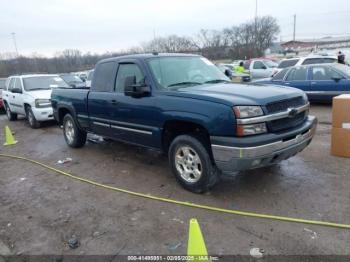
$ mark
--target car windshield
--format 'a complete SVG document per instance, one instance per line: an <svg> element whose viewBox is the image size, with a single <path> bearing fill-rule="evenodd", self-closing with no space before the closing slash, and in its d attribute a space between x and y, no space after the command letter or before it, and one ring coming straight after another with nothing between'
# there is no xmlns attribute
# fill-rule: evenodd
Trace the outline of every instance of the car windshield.
<svg viewBox="0 0 350 262"><path fill-rule="evenodd" d="M67 83L83 83L83 82L78 76L71 74L64 74L59 76Z"/></svg>
<svg viewBox="0 0 350 262"><path fill-rule="evenodd" d="M203 57L195 56L189 56L187 57L163 57L151 58L148 62L155 79L162 88L167 89L174 89L186 87L208 83L212 83L229 82L230 80L221 72L219 68L215 66L212 62Z"/></svg>
<svg viewBox="0 0 350 262"><path fill-rule="evenodd" d="M333 65L336 70L340 71L348 78L350 78L350 67L346 65L339 64L335 64Z"/></svg>
<svg viewBox="0 0 350 262"><path fill-rule="evenodd" d="M4 89L5 87L6 79L0 79L0 89Z"/></svg>
<svg viewBox="0 0 350 262"><path fill-rule="evenodd" d="M39 90L48 90L53 88L62 87L68 87L68 86L61 77L57 76L34 76L32 77L27 77L23 78L24 88L26 91Z"/></svg>
<svg viewBox="0 0 350 262"><path fill-rule="evenodd" d="M285 68L290 67L296 65L296 63L297 63L299 59L293 59L291 60L283 60L279 63L278 68L282 69Z"/></svg>
<svg viewBox="0 0 350 262"><path fill-rule="evenodd" d="M270 68L275 68L279 65L278 64L274 62L269 60L265 60L264 63L264 64Z"/></svg>

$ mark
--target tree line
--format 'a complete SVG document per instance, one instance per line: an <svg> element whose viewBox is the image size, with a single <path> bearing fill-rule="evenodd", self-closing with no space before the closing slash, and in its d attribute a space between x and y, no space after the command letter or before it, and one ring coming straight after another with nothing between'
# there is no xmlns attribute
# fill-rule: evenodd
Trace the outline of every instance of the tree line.
<svg viewBox="0 0 350 262"><path fill-rule="evenodd" d="M56 53L54 57L49 58L38 55L33 55L29 57L23 56L18 57L13 54L0 54L0 76L5 77L12 74L41 72L44 73L59 73L81 71L93 68L97 61L110 57L131 54L150 52L174 52L195 53L200 54L210 59L246 59L263 56L265 51L272 43L280 31L280 28L275 18L268 16L263 16L239 25L216 30L202 29L195 35L191 37L185 36L171 35L162 37L158 37L134 47L118 52L111 52L100 55L98 54L87 53L83 54L81 51L69 49Z"/></svg>

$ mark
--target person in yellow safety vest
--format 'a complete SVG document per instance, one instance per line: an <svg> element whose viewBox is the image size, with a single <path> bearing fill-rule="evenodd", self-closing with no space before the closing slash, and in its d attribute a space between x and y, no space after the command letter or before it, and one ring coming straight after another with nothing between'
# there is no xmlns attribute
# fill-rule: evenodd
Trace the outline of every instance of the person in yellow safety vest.
<svg viewBox="0 0 350 262"><path fill-rule="evenodd" d="M236 67L235 70L237 73L245 73L245 69L243 65L244 65L242 61L241 63L240 61L239 66Z"/></svg>

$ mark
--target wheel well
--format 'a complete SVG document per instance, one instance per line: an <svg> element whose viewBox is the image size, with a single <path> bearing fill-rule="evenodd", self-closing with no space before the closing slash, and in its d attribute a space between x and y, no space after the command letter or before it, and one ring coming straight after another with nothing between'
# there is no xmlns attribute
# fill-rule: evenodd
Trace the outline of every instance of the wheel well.
<svg viewBox="0 0 350 262"><path fill-rule="evenodd" d="M62 124L63 123L63 119L66 114L71 113L70 110L69 110L66 108L60 108L58 111L58 120L59 124Z"/></svg>
<svg viewBox="0 0 350 262"><path fill-rule="evenodd" d="M201 125L187 121L173 120L165 123L164 128L163 126L162 145L163 151L167 154L170 146L172 142L177 136L186 134L194 136L201 141L208 151L212 159L212 155L210 143L210 137L208 131Z"/></svg>
<svg viewBox="0 0 350 262"><path fill-rule="evenodd" d="M25 114L27 109L27 108L31 106L30 105L26 103L24 103Z"/></svg>

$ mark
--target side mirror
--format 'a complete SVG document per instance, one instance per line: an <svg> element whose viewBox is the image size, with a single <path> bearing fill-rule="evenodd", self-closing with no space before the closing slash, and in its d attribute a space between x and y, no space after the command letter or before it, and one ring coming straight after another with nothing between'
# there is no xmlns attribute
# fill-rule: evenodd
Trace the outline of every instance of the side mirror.
<svg viewBox="0 0 350 262"><path fill-rule="evenodd" d="M72 83L68 85L72 88L76 88L76 85Z"/></svg>
<svg viewBox="0 0 350 262"><path fill-rule="evenodd" d="M265 70L267 69L267 68L264 64L261 68Z"/></svg>
<svg viewBox="0 0 350 262"><path fill-rule="evenodd" d="M343 79L344 78L338 75L333 75L331 78L335 81L337 82Z"/></svg>
<svg viewBox="0 0 350 262"><path fill-rule="evenodd" d="M229 69L225 69L225 70L224 74L228 77L231 78L232 76L232 74L230 70Z"/></svg>
<svg viewBox="0 0 350 262"><path fill-rule="evenodd" d="M23 94L22 93L22 89L20 88L14 88L10 91L13 93Z"/></svg>
<svg viewBox="0 0 350 262"><path fill-rule="evenodd" d="M126 96L137 97L143 97L149 95L151 91L150 88L150 87L143 83L139 84L136 83L136 76L129 76L125 78L124 87L124 92Z"/></svg>

